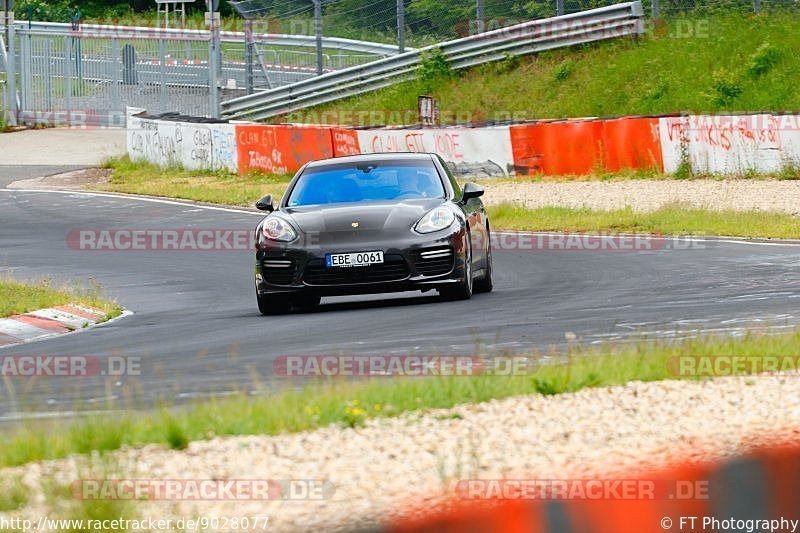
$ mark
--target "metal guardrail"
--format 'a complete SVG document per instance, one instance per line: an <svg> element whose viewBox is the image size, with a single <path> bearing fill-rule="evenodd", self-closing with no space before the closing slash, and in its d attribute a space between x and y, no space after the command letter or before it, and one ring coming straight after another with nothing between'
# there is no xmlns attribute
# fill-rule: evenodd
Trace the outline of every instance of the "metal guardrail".
<svg viewBox="0 0 800 533"><path fill-rule="evenodd" d="M442 43L337 71L273 89L222 102L222 115L228 118L259 120L379 89L413 78L424 54L438 48L453 69L460 69L519 55L620 37L640 35L644 32L644 11L639 0L566 15L531 21Z"/></svg>
<svg viewBox="0 0 800 533"><path fill-rule="evenodd" d="M89 24L81 24L79 30L73 30L71 24L67 23L17 21L14 26L19 30L32 30L39 34L46 33L53 33L57 35L65 35L70 34L76 37L84 36L88 37L146 39L162 39L191 40L194 36L199 40L208 40L208 30L199 30L130 26L120 26ZM398 54L398 47L390 44L331 37L323 37L323 48L389 56ZM260 43L271 46L289 46L316 49L315 36L261 33L255 33L256 38ZM245 33L224 31L220 33L222 42L244 42Z"/></svg>

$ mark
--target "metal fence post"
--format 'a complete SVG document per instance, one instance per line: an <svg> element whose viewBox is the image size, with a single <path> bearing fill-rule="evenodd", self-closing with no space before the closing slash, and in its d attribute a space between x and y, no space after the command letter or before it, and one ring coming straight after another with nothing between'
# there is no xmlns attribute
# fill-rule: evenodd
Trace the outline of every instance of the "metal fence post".
<svg viewBox="0 0 800 533"><path fill-rule="evenodd" d="M477 25L478 33L483 33L485 30L485 15L484 0L476 0L476 13Z"/></svg>
<svg viewBox="0 0 800 533"><path fill-rule="evenodd" d="M161 112L167 112L168 103L167 84L166 57L166 47L164 39L159 39L159 46L160 66L159 70L160 102L160 106Z"/></svg>
<svg viewBox="0 0 800 533"><path fill-rule="evenodd" d="M756 13L760 13L761 9L761 0L754 0L754 12Z"/></svg>
<svg viewBox="0 0 800 533"><path fill-rule="evenodd" d="M116 112L122 112L123 110L120 100L120 82L122 77L120 73L121 62L117 60L121 57L119 42L115 37L111 43L111 52L113 60L111 64L111 100L112 100L109 118L114 117Z"/></svg>
<svg viewBox="0 0 800 533"><path fill-rule="evenodd" d="M213 118L219 118L220 114L220 98L219 75L221 67L220 28L220 23L219 14L216 10L215 0L207 1L208 10L206 15L210 33L209 38L209 115Z"/></svg>
<svg viewBox="0 0 800 533"><path fill-rule="evenodd" d="M317 75L323 74L322 36L322 7L321 0L313 0L314 6L315 31L316 43L316 53Z"/></svg>
<svg viewBox="0 0 800 533"><path fill-rule="evenodd" d="M651 12L652 18L657 21L660 17L660 9L659 0L651 0L652 4L651 5Z"/></svg>
<svg viewBox="0 0 800 533"><path fill-rule="evenodd" d="M251 19L246 19L244 22L245 38L245 57L246 79L246 84L247 94L253 94L254 90L254 71L253 67L254 53L254 46L253 23Z"/></svg>
<svg viewBox="0 0 800 533"><path fill-rule="evenodd" d="M565 9L564 0L557 0L556 5L557 16L560 16L565 14Z"/></svg>
<svg viewBox="0 0 800 533"><path fill-rule="evenodd" d="M65 93L65 103L66 111L71 117L72 107L72 82L73 74L72 67L73 67L71 55L73 41L73 37L69 36L64 36L64 77L65 85L64 89Z"/></svg>
<svg viewBox="0 0 800 533"><path fill-rule="evenodd" d="M12 12L7 12L7 32L8 38L7 47L8 51L7 58L7 81L6 85L7 91L7 107L9 111L8 122L10 126L16 126L19 109L17 105L16 74L16 69L15 30Z"/></svg>
<svg viewBox="0 0 800 533"><path fill-rule="evenodd" d="M32 95L32 68L31 34L19 33L19 38L20 50L19 57L20 61L19 70L20 74L19 79L19 89L21 110L27 110L32 109L31 101Z"/></svg>
<svg viewBox="0 0 800 533"><path fill-rule="evenodd" d="M404 0L397 0L396 4L397 22L397 33L398 49L398 53L405 53L405 31L404 8Z"/></svg>
<svg viewBox="0 0 800 533"><path fill-rule="evenodd" d="M44 42L44 51L43 49L45 71L44 76L45 89L47 110L53 110L53 88L52 84L53 74L51 70L52 54L51 39L47 38Z"/></svg>

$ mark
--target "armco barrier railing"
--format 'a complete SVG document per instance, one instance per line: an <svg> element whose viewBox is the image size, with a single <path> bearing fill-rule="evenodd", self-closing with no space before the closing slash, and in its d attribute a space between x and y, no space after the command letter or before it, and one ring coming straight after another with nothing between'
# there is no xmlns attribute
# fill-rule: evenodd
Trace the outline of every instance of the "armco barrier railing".
<svg viewBox="0 0 800 533"><path fill-rule="evenodd" d="M39 34L48 33L59 35L92 36L110 38L151 38L155 36L162 39L189 40L194 36L200 40L207 39L208 31L200 30L90 24L81 24L79 30L73 30L70 23L16 21L16 27L20 30L30 29ZM387 56L397 55L398 49L396 45L341 38L323 37L322 44L324 49L341 50ZM315 49L316 45L316 36L280 34L255 34L255 38L271 46L285 46ZM241 32L223 31L219 34L222 42L244 42L245 33Z"/></svg>
<svg viewBox="0 0 800 533"><path fill-rule="evenodd" d="M222 102L222 114L229 118L261 120L300 109L371 91L413 78L424 54L438 48L453 69L461 69L502 59L510 55L522 55L552 49L620 37L639 35L644 32L644 11L639 0L556 17L532 21L446 42L304 80L277 88Z"/></svg>

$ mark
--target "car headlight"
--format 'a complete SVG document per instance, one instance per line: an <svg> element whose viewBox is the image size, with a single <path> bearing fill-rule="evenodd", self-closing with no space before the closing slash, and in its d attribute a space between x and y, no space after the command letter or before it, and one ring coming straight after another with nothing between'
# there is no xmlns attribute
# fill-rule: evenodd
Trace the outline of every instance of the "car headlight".
<svg viewBox="0 0 800 533"><path fill-rule="evenodd" d="M440 206L431 210L422 217L416 224L414 228L417 232L425 234L445 229L455 222L455 215L451 208L444 206Z"/></svg>
<svg viewBox="0 0 800 533"><path fill-rule="evenodd" d="M264 238L271 240L283 242L289 242L295 240L297 237L297 233L287 221L277 216L270 216L261 224L261 233Z"/></svg>

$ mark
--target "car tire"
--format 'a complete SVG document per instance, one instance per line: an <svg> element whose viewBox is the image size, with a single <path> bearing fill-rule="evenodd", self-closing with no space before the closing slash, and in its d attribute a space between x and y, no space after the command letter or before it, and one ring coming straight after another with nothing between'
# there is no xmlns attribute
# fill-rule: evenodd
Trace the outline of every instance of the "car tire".
<svg viewBox="0 0 800 533"><path fill-rule="evenodd" d="M491 235L487 224L487 231L486 258L485 275L474 283L473 292L476 293L487 293L493 291L493 263L492 256Z"/></svg>
<svg viewBox="0 0 800 533"><path fill-rule="evenodd" d="M470 299L473 293L472 266L472 251L471 238L468 230L466 238L466 252L464 274L463 279L455 285L445 286L438 289L441 296L448 300L465 300Z"/></svg>
<svg viewBox="0 0 800 533"><path fill-rule="evenodd" d="M274 294L265 294L263 295L256 293L258 308L262 315L274 315L286 313L290 310L291 306L290 301L285 296Z"/></svg>

